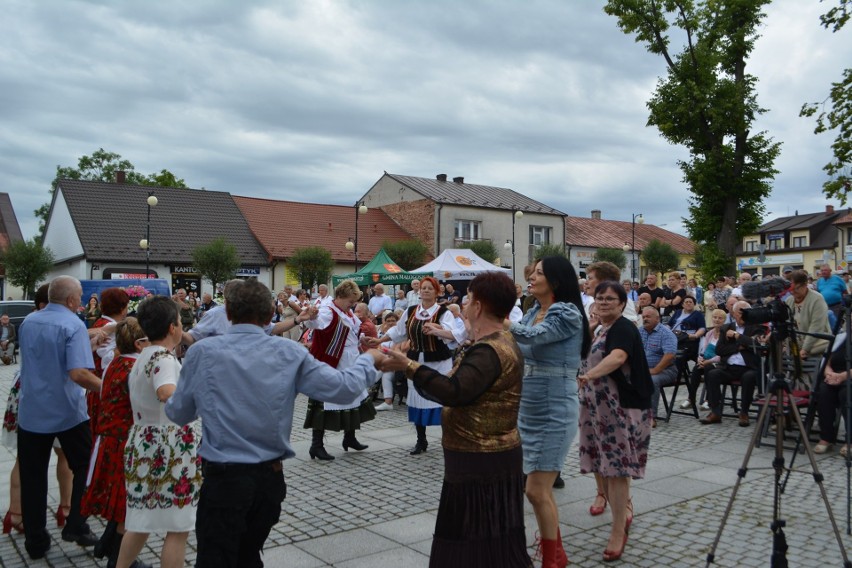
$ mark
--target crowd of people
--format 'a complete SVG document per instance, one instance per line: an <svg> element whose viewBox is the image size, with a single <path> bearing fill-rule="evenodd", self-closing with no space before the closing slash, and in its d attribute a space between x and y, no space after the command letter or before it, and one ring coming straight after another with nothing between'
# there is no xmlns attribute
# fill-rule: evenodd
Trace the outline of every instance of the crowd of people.
<svg viewBox="0 0 852 568"><path fill-rule="evenodd" d="M46 526L48 464L52 450L59 454L60 503L56 516L64 540L94 549L110 566L145 568L138 556L151 532L166 533L159 559L163 567L183 566L189 531L197 533L197 566L262 566L261 550L285 500L283 460L296 455L289 440L297 394L309 397L303 428L312 430L311 460L334 461L325 446L326 432L343 432L343 451L369 449L355 437L362 424L403 401L416 434L412 457L428 452L427 427L441 425L444 474L431 553L431 566L532 566L524 531L524 497L534 509L542 567L562 568L568 564L553 488L565 485L560 475L573 440L578 437L580 472L594 475L597 489L587 512L594 517L611 508L612 522L602 560L617 561L624 552L634 515L629 483L644 476L662 388L688 375L688 406L697 407L702 380L708 411L701 424L719 424L723 414L722 385L736 383L740 389L739 426L746 426L760 376L759 347L769 333L764 323L746 323L748 273L731 282L723 277L704 289L679 273L668 274L663 289L650 274L643 285L620 279L620 269L606 261L589 265L582 280L564 257L546 257L525 269L526 289L497 271L482 273L460 290L427 276L389 294L377 283L369 297L350 279L331 290L321 284L314 299L304 290L287 287L276 295L256 280L229 280L219 301L202 294L203 316L197 319L196 298L183 290L142 300L133 316L128 314L129 295L116 287L84 301L79 280L63 275L38 289L35 310L15 331L1 331L0 343L18 341L22 367L10 392L2 440L17 450L3 532L24 532L26 551L33 560L44 556L51 545ZM841 277L823 273L811 286L807 272L789 269L783 297L799 330L813 332L792 347L802 359L821 357L829 348L832 321L849 290ZM825 454L838 439L834 418L845 396L845 360L836 353L830 360L820 392L821 440L814 451ZM102 536L93 534L85 518L97 514L108 523ZM368 390L377 384L382 402L376 407Z"/></svg>

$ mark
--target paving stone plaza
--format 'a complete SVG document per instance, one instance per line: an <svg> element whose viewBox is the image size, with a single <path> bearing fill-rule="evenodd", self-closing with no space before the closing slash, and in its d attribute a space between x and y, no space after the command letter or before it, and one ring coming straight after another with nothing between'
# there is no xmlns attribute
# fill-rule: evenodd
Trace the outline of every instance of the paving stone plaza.
<svg viewBox="0 0 852 568"><path fill-rule="evenodd" d="M309 460L310 431L300 429L305 414L306 398L299 398L292 438L298 456L284 463L288 489L280 523L275 526L267 542L263 560L268 567L313 568L329 566L351 568L381 567L412 568L427 566L442 476L439 428L429 428L430 447L426 454L414 457L407 454L415 439L404 407L381 413L357 435L370 448L362 453L341 450L342 434L329 434L325 447L338 459L330 463ZM654 430L646 478L632 485L636 516L621 566L703 566L727 504L753 428L738 428L735 419L725 419L721 425L703 426L691 416L676 415ZM755 450L717 550L714 567L769 567L772 548L773 470L774 447L768 442ZM791 567L842 566L842 558L806 456L800 454L794 462L801 473L793 473L782 498L781 517L787 521L788 560ZM595 492L593 478L579 474L576 446L570 453L563 470L566 487L555 492L560 508L561 531L572 567L599 566L608 535L609 512L594 518L587 513ZM58 492L51 472L48 526L54 541L44 560L30 561L25 552L23 534L3 535L0 539L0 567L43 566L105 567L105 560L95 560L87 550L62 541L52 517L58 503ZM847 471L844 460L834 452L818 457L818 465L846 547L852 548L852 537L847 536ZM8 479L15 457L0 446L0 513L8 509ZM0 399L5 403L16 366L0 366ZM162 539L152 534L141 558L156 566ZM526 523L529 544L534 541L535 520L528 505ZM187 554L187 567L195 563L195 540L191 534ZM103 530L99 519L89 520L94 531ZM786 451L788 464L793 453Z"/></svg>

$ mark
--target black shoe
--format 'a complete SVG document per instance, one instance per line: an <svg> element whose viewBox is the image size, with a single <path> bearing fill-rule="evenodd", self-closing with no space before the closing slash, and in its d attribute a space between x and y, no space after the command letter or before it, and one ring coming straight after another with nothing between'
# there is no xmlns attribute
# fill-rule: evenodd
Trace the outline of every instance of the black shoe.
<svg viewBox="0 0 852 568"><path fill-rule="evenodd" d="M357 451L362 451L368 448L368 445L362 444L352 435L351 439L343 439L342 446L344 451L348 451L350 447Z"/></svg>
<svg viewBox="0 0 852 568"><path fill-rule="evenodd" d="M73 542L80 546L87 547L95 545L100 540L86 525L84 528L86 532L76 533L68 529L67 524L61 533L62 540L68 542Z"/></svg>
<svg viewBox="0 0 852 568"><path fill-rule="evenodd" d="M561 472L556 476L558 477L554 480L553 487L554 488L561 489L565 487L565 483L562 477L561 476Z"/></svg>
<svg viewBox="0 0 852 568"><path fill-rule="evenodd" d="M97 544L95 544L93 551L93 556L96 558L101 559L109 555L113 547L114 541L117 535L117 523L114 521L109 521L107 524L105 529Z"/></svg>
<svg viewBox="0 0 852 568"><path fill-rule="evenodd" d="M309 454L311 459L318 459L324 461L331 461L335 459L334 457L327 453L323 445L318 447L311 447L309 450Z"/></svg>
<svg viewBox="0 0 852 568"><path fill-rule="evenodd" d="M426 452L427 450L427 444L418 442L410 452L409 451L410 455L418 455Z"/></svg>
<svg viewBox="0 0 852 568"><path fill-rule="evenodd" d="M44 557L51 546L49 538L43 543L37 544L32 544L29 542L25 541L25 547L30 558L34 560L40 559Z"/></svg>

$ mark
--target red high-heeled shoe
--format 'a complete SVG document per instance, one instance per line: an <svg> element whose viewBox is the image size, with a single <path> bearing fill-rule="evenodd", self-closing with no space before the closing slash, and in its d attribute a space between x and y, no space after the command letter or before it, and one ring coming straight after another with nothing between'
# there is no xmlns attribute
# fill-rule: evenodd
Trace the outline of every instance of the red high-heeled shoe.
<svg viewBox="0 0 852 568"><path fill-rule="evenodd" d="M603 553L602 558L604 562L610 562L618 560L622 557L628 540L628 534L625 530L624 538L620 549L616 551L612 551L606 548Z"/></svg>
<svg viewBox="0 0 852 568"><path fill-rule="evenodd" d="M10 534L13 527L18 533L24 533L23 520L21 515L17 513L13 513L10 509L5 515L2 526L2 534ZM17 523L13 522L12 518L13 516L21 519Z"/></svg>
<svg viewBox="0 0 852 568"><path fill-rule="evenodd" d="M57 527L61 528L65 526L66 520L70 513L70 506L60 505L57 509L55 516Z"/></svg>

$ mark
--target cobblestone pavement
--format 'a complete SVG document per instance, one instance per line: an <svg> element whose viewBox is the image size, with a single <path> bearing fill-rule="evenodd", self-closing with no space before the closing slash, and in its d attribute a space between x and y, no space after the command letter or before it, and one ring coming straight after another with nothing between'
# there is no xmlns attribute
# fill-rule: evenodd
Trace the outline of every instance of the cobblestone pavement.
<svg viewBox="0 0 852 568"><path fill-rule="evenodd" d="M295 568L344 567L426 567L442 478L440 428L429 428L429 452L413 458L407 451L414 441L413 427L407 423L405 407L379 413L357 436L371 447L363 452L341 451L342 434L329 433L326 447L337 459L331 463L308 460L309 432L300 428L307 400L299 398L292 438L298 457L285 463L288 491L281 520L272 530L263 556L267 566ZM752 428L739 428L733 418L719 425L703 426L691 416L676 415L654 430L646 478L632 484L636 514L622 566L704 566L741 467ZM770 442L755 449L715 554L715 566L734 567L768 566L772 549L774 474L771 467L775 447ZM790 567L842 566L842 558L807 458L800 454L781 501L781 518L785 519ZM587 512L595 491L592 477L579 474L576 446L569 454L563 472L567 487L556 492L565 545L573 567L599 566L608 535L609 513L593 518ZM41 566L104 567L86 550L60 540L55 524L48 522L54 544L45 559L31 562L24 551L22 534L4 535L0 539L0 567ZM818 466L825 479L824 484L846 547L852 545L852 537L847 536L847 470L844 460L835 453L818 456ZM0 513L8 509L8 478L15 456L0 446ZM16 365L0 367L0 401L5 402ZM141 559L156 565L162 539L152 535ZM529 543L534 542L535 519L528 505L526 524ZM53 479L49 499L50 515L56 510L58 493ZM195 556L195 538L190 535L186 565L192 566ZM101 523L91 518L92 530L101 531ZM793 452L785 451L788 464Z"/></svg>

